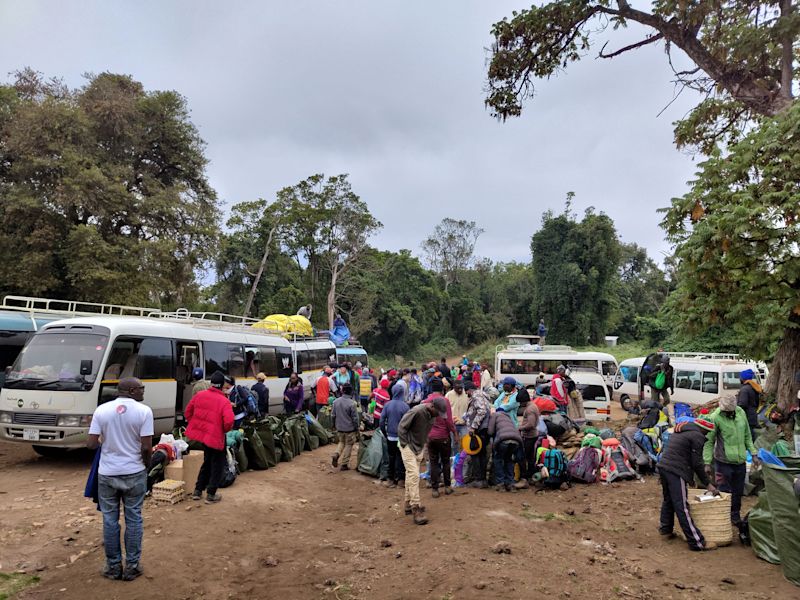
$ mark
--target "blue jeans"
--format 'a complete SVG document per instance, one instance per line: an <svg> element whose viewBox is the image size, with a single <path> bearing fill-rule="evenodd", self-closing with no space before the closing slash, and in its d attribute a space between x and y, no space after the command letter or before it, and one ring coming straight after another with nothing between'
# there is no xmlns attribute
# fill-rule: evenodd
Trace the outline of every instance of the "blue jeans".
<svg viewBox="0 0 800 600"><path fill-rule="evenodd" d="M514 475L514 471L515 459L519 444L513 441L502 441L494 447L494 472L496 484L511 485L515 484Z"/></svg>
<svg viewBox="0 0 800 600"><path fill-rule="evenodd" d="M141 555L143 531L142 508L147 487L147 470L128 475L114 476L99 475L99 503L103 518L103 535L107 564L110 568L121 564L122 560L120 540L120 530L119 517L121 500L124 506L126 563L128 567L138 565Z"/></svg>

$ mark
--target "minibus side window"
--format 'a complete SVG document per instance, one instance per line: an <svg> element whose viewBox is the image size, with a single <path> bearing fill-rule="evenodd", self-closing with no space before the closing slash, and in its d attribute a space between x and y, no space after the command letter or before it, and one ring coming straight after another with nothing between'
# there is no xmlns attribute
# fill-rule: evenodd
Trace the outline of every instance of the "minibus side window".
<svg viewBox="0 0 800 600"><path fill-rule="evenodd" d="M711 393L715 394L719 392L719 384L718 379L719 375L715 372L704 372L703 375L702 391L707 393Z"/></svg>
<svg viewBox="0 0 800 600"><path fill-rule="evenodd" d="M144 380L161 379L174 379L173 354L172 340L157 338L146 338L139 343L135 372L135 376L140 379Z"/></svg>
<svg viewBox="0 0 800 600"><path fill-rule="evenodd" d="M274 347L259 347L260 366L262 371L269 377L278 377L278 370L276 360L276 353Z"/></svg>

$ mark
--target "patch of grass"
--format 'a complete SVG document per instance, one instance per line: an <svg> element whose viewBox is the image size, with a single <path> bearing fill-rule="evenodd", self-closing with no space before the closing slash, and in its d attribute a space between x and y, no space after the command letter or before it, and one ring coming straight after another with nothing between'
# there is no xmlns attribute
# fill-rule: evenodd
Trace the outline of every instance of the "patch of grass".
<svg viewBox="0 0 800 600"><path fill-rule="evenodd" d="M637 357L643 357L656 350L650 347L644 342L635 341L621 344L614 347L610 347L605 345L578 347L574 348L579 351L586 351L605 352L611 354L620 362L627 359Z"/></svg>
<svg viewBox="0 0 800 600"><path fill-rule="evenodd" d="M565 513L555 513L551 512L545 513L538 513L528 510L523 510L520 515L528 520L537 521L542 521L546 522L555 520L567 522L581 522L583 519L577 516L564 514Z"/></svg>
<svg viewBox="0 0 800 600"><path fill-rule="evenodd" d="M8 573L0 572L0 600L7 600L13 597L13 596L27 587L37 584L41 579L37 576L15 573Z"/></svg>

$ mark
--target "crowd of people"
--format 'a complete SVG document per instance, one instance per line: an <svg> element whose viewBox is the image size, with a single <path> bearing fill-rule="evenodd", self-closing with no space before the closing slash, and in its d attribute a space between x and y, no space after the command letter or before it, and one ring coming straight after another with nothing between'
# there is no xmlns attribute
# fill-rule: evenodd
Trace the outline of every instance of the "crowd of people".
<svg viewBox="0 0 800 600"><path fill-rule="evenodd" d="M571 395L567 368L560 366L547 388L537 386L532 400L526 387L509 377L495 383L489 366L477 364L464 356L459 365L449 368L444 358L417 368L392 369L378 374L362 363L326 366L313 385L310 409L315 415L329 405L338 445L330 460L334 468L349 470L355 445L360 443L362 430L379 429L387 441L388 463L383 486L404 489L404 511L419 526L429 522L421 498L420 481L425 473L434 499L453 494L453 460L469 455L468 467L460 472L463 483L475 488L489 488L490 476L497 491L513 492L533 486L568 487L570 477L592 483L601 465L577 459L585 449L589 458L608 442L612 457L620 441L585 423L580 451L571 462L565 459L551 433L555 415L566 421ZM739 398L722 397L717 408L694 417L680 417L673 427L666 407L670 399L663 386L653 385L651 398L641 403L638 423L632 435L645 453L655 459L663 495L658 532L667 537L674 537L673 522L676 517L691 551L712 550L716 544L706 541L688 509L688 490L698 481L714 494L721 490L731 494L731 523L742 528L741 506L749 454L755 467L760 464L753 441L752 396L758 390L752 372L745 370ZM147 486L147 469L152 454L153 413L143 402L144 386L139 379L129 378L119 381L119 397L96 408L90 425L88 447L97 448L102 440L102 453L98 453L96 493L102 514L106 557L105 578L131 580L141 575L142 506ZM226 433L246 420L268 412L268 393L261 372L252 388L237 385L233 378L217 370L207 381L196 371L194 394L185 411L187 438L199 443L205 456L191 497L214 505L222 499L217 490L225 464ZM307 408L302 381L294 372L284 390L283 405L288 414ZM126 563L123 567L119 522L120 504L124 505L127 528L125 536ZM666 373L670 367L667 358L653 373ZM656 437L653 445L652 431L670 431L666 438ZM623 464L608 464L608 469L624 468ZM567 462L579 468L567 470Z"/></svg>

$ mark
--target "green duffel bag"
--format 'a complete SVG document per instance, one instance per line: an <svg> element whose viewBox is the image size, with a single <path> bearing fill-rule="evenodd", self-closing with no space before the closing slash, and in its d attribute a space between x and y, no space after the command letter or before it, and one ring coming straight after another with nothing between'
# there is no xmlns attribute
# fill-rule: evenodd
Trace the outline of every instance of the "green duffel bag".
<svg viewBox="0 0 800 600"><path fill-rule="evenodd" d="M383 458L385 442L385 438L380 430L375 430L368 441L364 435L359 447L357 470L369 476L376 477L380 475Z"/></svg>
<svg viewBox="0 0 800 600"><path fill-rule="evenodd" d="M314 449L311 444L310 433L307 420L303 414L303 418L299 420L301 432L303 439L303 447L304 451L310 451Z"/></svg>
<svg viewBox="0 0 800 600"><path fill-rule="evenodd" d="M318 411L317 420L319 423L325 430L329 431L333 431L332 408L328 406L322 408Z"/></svg>
<svg viewBox="0 0 800 600"><path fill-rule="evenodd" d="M276 454L275 440L270 421L261 421L256 425L256 429L260 437L266 454L268 467L275 467L279 461Z"/></svg>
<svg viewBox="0 0 800 600"><path fill-rule="evenodd" d="M316 450L320 445L320 438L315 435L310 435L309 437L311 448L312 450Z"/></svg>
<svg viewBox="0 0 800 600"><path fill-rule="evenodd" d="M249 466L249 462L247 457L247 453L244 446L244 440L242 440L235 445L234 452L235 456L238 466L240 473L248 470Z"/></svg>
<svg viewBox="0 0 800 600"><path fill-rule="evenodd" d="M328 444L331 440L328 433L322 426L317 419L310 415L310 419L308 425L309 432L311 436L316 436L319 441L319 445L324 445Z"/></svg>
<svg viewBox="0 0 800 600"><path fill-rule="evenodd" d="M252 426L248 426L244 429L245 437L245 450L247 455L249 467L255 470L265 470L269 467L265 450L261 439L257 431Z"/></svg>
<svg viewBox="0 0 800 600"><path fill-rule="evenodd" d="M290 442L293 455L298 456L302 451L303 443L301 430L299 424L295 418L285 420L285 429L287 433L287 436Z"/></svg>
<svg viewBox="0 0 800 600"><path fill-rule="evenodd" d="M291 440L285 430L282 430L281 432L275 435L275 439L276 457L282 462L289 462L293 459L294 455L291 448ZM281 453L277 453L279 449Z"/></svg>

